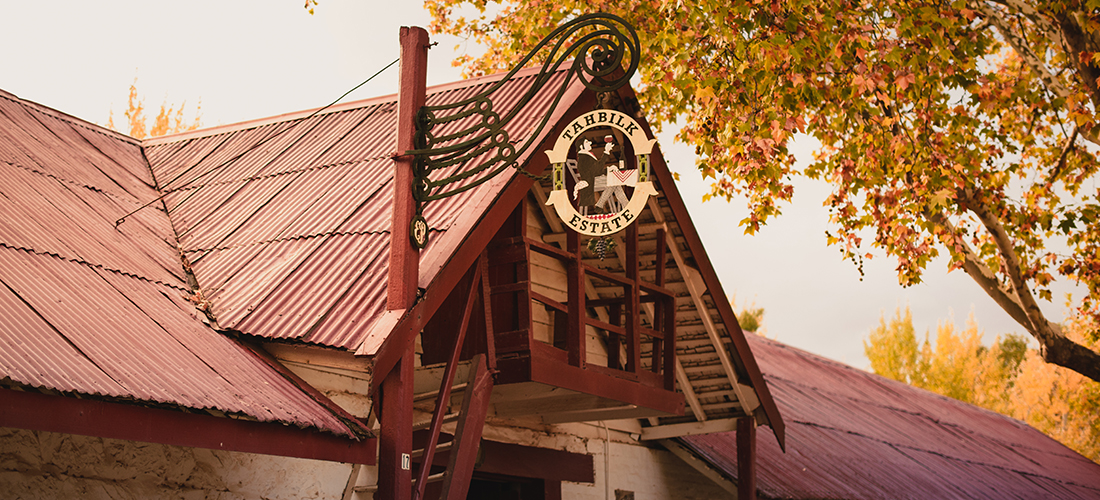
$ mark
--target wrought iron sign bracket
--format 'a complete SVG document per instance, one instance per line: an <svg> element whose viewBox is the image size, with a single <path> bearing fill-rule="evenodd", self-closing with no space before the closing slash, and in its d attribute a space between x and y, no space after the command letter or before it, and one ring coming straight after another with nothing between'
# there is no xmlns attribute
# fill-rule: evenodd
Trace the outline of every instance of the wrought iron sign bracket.
<svg viewBox="0 0 1100 500"><path fill-rule="evenodd" d="M557 28L532 49L506 76L475 95L453 103L421 107L417 119L416 149L404 153L415 156L413 193L416 204L416 215L411 222L410 238L416 247L423 248L427 243L429 226L424 217L424 206L429 202L458 194L476 187L511 167L528 176L539 178L521 168L516 161L533 146L574 78L578 78L588 89L598 92L611 92L628 83L639 65L639 39L633 27L620 17L609 14L598 13L581 16ZM564 64L571 64L547 111L524 138L512 138L506 128L531 100L545 87ZM520 70L544 49L550 52L539 72L532 79L532 83L510 109L498 111L493 102L493 95L516 76ZM651 139L648 148L638 145L630 135L636 153L644 149L647 156L652 146ZM637 196L646 189L634 187ZM632 122L629 116L615 112Z"/></svg>

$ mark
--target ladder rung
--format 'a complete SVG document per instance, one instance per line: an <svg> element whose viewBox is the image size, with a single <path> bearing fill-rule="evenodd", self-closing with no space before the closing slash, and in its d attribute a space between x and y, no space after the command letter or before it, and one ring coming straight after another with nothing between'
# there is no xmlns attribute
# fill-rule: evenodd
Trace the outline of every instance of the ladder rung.
<svg viewBox="0 0 1100 500"><path fill-rule="evenodd" d="M443 480L444 476L446 475L446 471L440 472L435 474L429 475L426 482L431 483L437 482ZM418 479L414 477L411 483L416 484Z"/></svg>
<svg viewBox="0 0 1100 500"><path fill-rule="evenodd" d="M422 422L416 423L411 427L413 431L428 429L431 425L431 419ZM445 423L454 421L458 419L459 413L452 413L444 416L443 422Z"/></svg>
<svg viewBox="0 0 1100 500"><path fill-rule="evenodd" d="M454 440L443 443L439 443L436 447L436 452L447 450L453 446ZM418 458L423 456L425 451L424 449L417 449L412 451L411 456L413 458Z"/></svg>
<svg viewBox="0 0 1100 500"><path fill-rule="evenodd" d="M437 397L440 391L436 390L414 395L414 401L422 401ZM468 383L463 383L459 384L455 384L451 389L452 395L465 389Z"/></svg>

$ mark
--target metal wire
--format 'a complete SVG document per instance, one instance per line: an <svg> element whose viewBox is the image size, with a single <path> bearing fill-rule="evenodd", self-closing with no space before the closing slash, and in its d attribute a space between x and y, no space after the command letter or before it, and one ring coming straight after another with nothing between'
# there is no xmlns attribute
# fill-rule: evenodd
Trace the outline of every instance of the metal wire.
<svg viewBox="0 0 1100 500"><path fill-rule="evenodd" d="M116 220L115 224L116 228L125 221L128 217L162 199L169 194L178 191L189 188L200 179L238 159L255 149L286 132L295 128L298 124L303 123L339 102L345 97L367 83L398 62L399 57L375 73L328 104L316 110L304 118L296 121L290 126L268 135L250 147L236 155L203 172L183 185L172 189L165 190L162 194ZM180 175L168 181L165 186L172 183L194 166L182 170ZM200 184L200 188L206 186Z"/></svg>

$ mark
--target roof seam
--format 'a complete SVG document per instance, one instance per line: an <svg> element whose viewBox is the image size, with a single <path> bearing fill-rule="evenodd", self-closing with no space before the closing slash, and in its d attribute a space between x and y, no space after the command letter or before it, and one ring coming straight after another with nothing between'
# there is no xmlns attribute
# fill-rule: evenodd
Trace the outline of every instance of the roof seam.
<svg viewBox="0 0 1100 500"><path fill-rule="evenodd" d="M60 177L50 173L41 171L35 168L4 160L0 160L1 162L10 166L18 168L67 184L83 188L93 192L107 196L115 200L126 202L133 205L141 205L140 201L132 200L128 200L94 186L90 186L85 184Z"/></svg>
<svg viewBox="0 0 1100 500"><path fill-rule="evenodd" d="M188 185L178 188L172 188L160 190L165 195L197 189L209 186L217 186L230 184L240 182L249 182L257 180L266 179L287 175L349 165L352 164L373 161L389 158L389 155L380 155L380 156L362 159L352 160L326 165L320 165L294 170L287 170L264 175L260 175L237 179L232 179L196 185Z"/></svg>
<svg viewBox="0 0 1100 500"><path fill-rule="evenodd" d="M16 246L4 242L0 242L0 247L15 250L28 252L35 255L53 257L65 261L87 266L94 269L101 269L112 272L116 274L167 287L182 291L188 291L188 288L159 280L149 278L121 270L112 268L101 264L96 264L77 258L69 258L54 252L41 251L31 248Z"/></svg>
<svg viewBox="0 0 1100 500"><path fill-rule="evenodd" d="M1025 476L1040 477L1062 484L1068 484L1093 489L1087 485L1078 483L1073 481L1064 481L1058 478L1036 474L1031 472L1016 469L995 464L970 460L948 455L938 452L895 443L890 443L885 441L877 440L885 444L901 453L911 460L923 466L924 464L909 455L904 453L903 449L913 450L938 456L944 459L970 464L993 468ZM856 433L851 433L870 439L875 439ZM829 428L823 426L818 427Z"/></svg>
<svg viewBox="0 0 1100 500"><path fill-rule="evenodd" d="M895 410L915 416L929 416L923 413L917 413L906 409L883 405L869 400L856 399L837 392L822 390L818 387L804 384L800 382L769 374L765 377L783 381L786 383L804 388L808 388L818 392L828 394L847 399L858 401L881 408ZM1012 421L1020 425L1030 427L1016 419L991 410L957 400L940 394L915 387L883 377L886 380L897 383L909 388L921 390L936 398L945 401L972 406L978 410L986 413L992 415ZM844 368L852 370L861 375L876 375L843 365L840 365ZM882 382L877 378L873 378L874 382Z"/></svg>
<svg viewBox="0 0 1100 500"><path fill-rule="evenodd" d="M262 422L254 416L236 411L225 411L212 407L204 407L188 406L184 404L158 401L150 399L142 399L130 396L112 396L100 394L75 391L61 391L51 387L27 384L13 380L6 376L4 379L0 379L0 386L27 388L33 388L42 394L55 395L100 401L118 404L124 404L196 414L205 414L215 418L226 418L256 422ZM12 380L13 384L5 384L4 380ZM220 413L225 416L212 414L211 411ZM274 420L281 423L285 423L280 420Z"/></svg>
<svg viewBox="0 0 1100 500"><path fill-rule="evenodd" d="M40 114L32 114L31 117L60 142L68 144L67 138L60 136L56 130L43 121ZM89 158L87 158L87 163L113 183L124 192L136 196L134 193L131 193L111 175L106 172L98 165ZM77 131L77 135L86 144L106 158L117 164L112 158L104 153L81 134ZM72 127L73 123L58 119ZM127 169L123 168L124 172Z"/></svg>
<svg viewBox="0 0 1100 500"><path fill-rule="evenodd" d="M302 240L328 236L353 236L389 234L391 232L387 229L385 230L345 231L333 231L321 233L307 234L289 237L285 237L266 240L239 245L235 245L223 247L205 248L184 249L183 253L202 253L216 251L232 250L276 243ZM431 233L445 233L447 229L428 228Z"/></svg>
<svg viewBox="0 0 1100 500"><path fill-rule="evenodd" d="M111 288L142 313L168 336L200 362L214 373L230 387L236 388L235 384L221 373L214 367L210 365L204 357L193 351L189 345L179 340L173 332L166 328L154 317L147 312L128 295L118 288L109 280L104 277L97 272L96 275L106 283ZM226 413L234 413L227 408L220 408L213 405L200 407L199 409L211 408ZM209 332L214 335L221 335L216 331L210 328ZM264 408L273 419L278 419L266 408Z"/></svg>
<svg viewBox="0 0 1100 500"><path fill-rule="evenodd" d="M991 463L970 460L948 455L929 449L925 449L888 441L857 432L812 422L792 418L792 422L811 427L830 430L856 436L884 444L901 452L900 448L918 451L961 462L991 467L1022 474L1031 474L1027 472ZM984 438L1012 449L1013 447L990 436L981 435ZM940 422L926 415L919 415L941 425L953 425ZM1061 482L1060 480L1050 477L1047 478ZM960 428L957 425L952 427ZM907 455L907 458L914 459ZM1078 484L1076 483L1065 483L1068 484ZM967 433L973 435L973 433Z"/></svg>
<svg viewBox="0 0 1100 500"><path fill-rule="evenodd" d="M33 313L61 338L73 349L101 372L121 389L125 391L131 391L128 387L114 377L98 363L78 346L66 335L52 323L36 308L17 291L13 288L0 277L0 283L5 287Z"/></svg>

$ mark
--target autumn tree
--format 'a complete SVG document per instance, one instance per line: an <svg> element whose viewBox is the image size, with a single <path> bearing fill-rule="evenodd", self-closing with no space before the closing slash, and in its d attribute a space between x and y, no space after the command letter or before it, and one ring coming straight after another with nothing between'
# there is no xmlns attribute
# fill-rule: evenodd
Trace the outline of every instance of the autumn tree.
<svg viewBox="0 0 1100 500"><path fill-rule="evenodd" d="M145 112L144 98L140 97L136 87L137 79L135 78L129 89L127 109L122 113L126 119L125 131L114 124L114 110L110 111L106 127L127 134L134 138L141 139L148 137L154 137L198 129L201 125L201 101L196 107L196 111L193 118L188 122L185 117L186 100L177 107L169 104L166 98L161 104L159 110L151 125L148 124Z"/></svg>
<svg viewBox="0 0 1100 500"><path fill-rule="evenodd" d="M1015 382L1013 393L1012 415L1096 462L1100 462L1100 384L1067 369L1044 363L1036 351L1028 351ZM1070 339L1100 350L1100 341L1088 339L1086 332L1096 332L1097 325L1089 319L1076 317L1067 322L1064 330Z"/></svg>
<svg viewBox="0 0 1100 500"><path fill-rule="evenodd" d="M864 341L865 353L870 361L872 370L877 374L946 396L1006 414L1012 414L1011 391L1026 349L1026 344L1022 337L1010 334L996 339L991 348L982 345L982 334L973 318L969 319L965 329L958 331L952 321L938 325L934 346L928 332L920 343L915 336L910 312L907 308L903 315L899 309L888 323L882 318L878 327L872 330L868 339Z"/></svg>
<svg viewBox="0 0 1100 500"><path fill-rule="evenodd" d="M1074 305L1081 313L1100 318L1100 195L1097 185L1097 106L1100 102L1100 0L976 0L928 1L778 0L753 2L648 0L427 0L435 31L471 38L489 49L482 57L461 59L470 75L506 69L562 21L595 9L621 16L637 28L641 39L639 102L657 127L679 121L678 139L696 147L698 168L711 182L711 197L746 199L751 214L740 223L748 234L756 231L792 199L797 176L829 181L833 190L823 202L830 210L832 227L826 239L856 264L876 249L896 259L900 285L915 285L934 257L948 255L950 269L962 269L1039 343L1042 358L1100 381L1100 354L1069 339L1046 315L1038 299L1051 300L1050 285L1056 276L1084 284L1089 292ZM797 168L788 148L799 133L811 135L823 144L809 167Z"/></svg>
<svg viewBox="0 0 1100 500"><path fill-rule="evenodd" d="M765 312L764 308L756 305L755 301L747 303L742 307L738 307L736 293L729 298L731 308L735 311L735 315L739 324L743 331L761 334L765 334L765 329L763 325Z"/></svg>
<svg viewBox="0 0 1100 500"><path fill-rule="evenodd" d="M920 343L914 334L910 312L898 310L888 323L884 317L864 342L865 352L875 373L911 385L1020 419L1092 460L1100 462L1100 396L1100 384L1067 369L1043 362L1036 350L1028 349L1024 337L1011 334L998 337L989 348L981 343L981 331L971 317L965 330L957 331L952 322L941 323L933 340L927 332ZM1096 328L1085 318L1078 316L1070 319L1064 330L1071 339L1094 349L1100 348L1100 342L1090 341L1083 334Z"/></svg>

